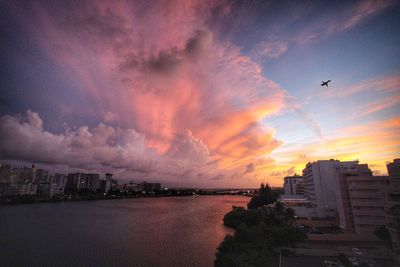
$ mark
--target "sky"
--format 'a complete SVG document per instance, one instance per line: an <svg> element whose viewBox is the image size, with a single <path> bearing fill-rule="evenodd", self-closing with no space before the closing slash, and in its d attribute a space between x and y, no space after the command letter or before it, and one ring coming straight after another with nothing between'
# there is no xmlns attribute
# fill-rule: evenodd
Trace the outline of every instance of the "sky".
<svg viewBox="0 0 400 267"><path fill-rule="evenodd" d="M257 187L262 181L280 187L285 176L301 172L307 162L326 159L355 160L369 164L375 175L386 175L386 162L400 156L400 1L267 1L255 0L241 1L191 0L125 1L0 1L0 161L18 166L34 163L53 172L112 172L116 178L139 181L155 181L171 186L210 187ZM321 87L320 83L329 79L329 87Z"/></svg>

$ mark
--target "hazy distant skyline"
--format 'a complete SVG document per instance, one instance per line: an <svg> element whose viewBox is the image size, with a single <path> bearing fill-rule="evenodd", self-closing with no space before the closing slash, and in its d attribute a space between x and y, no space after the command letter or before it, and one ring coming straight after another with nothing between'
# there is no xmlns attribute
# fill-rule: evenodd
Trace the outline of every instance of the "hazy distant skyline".
<svg viewBox="0 0 400 267"><path fill-rule="evenodd" d="M265 182L280 187L283 176L301 172L307 162L320 159L359 160L380 175L386 173L386 162L400 156L400 5L398 1L212 1L183 1L3 1L0 5L0 60L0 160L31 163L54 170L78 170L115 173L117 177L160 182L173 185L220 187L253 187ZM320 86L321 80L332 80L328 88Z"/></svg>

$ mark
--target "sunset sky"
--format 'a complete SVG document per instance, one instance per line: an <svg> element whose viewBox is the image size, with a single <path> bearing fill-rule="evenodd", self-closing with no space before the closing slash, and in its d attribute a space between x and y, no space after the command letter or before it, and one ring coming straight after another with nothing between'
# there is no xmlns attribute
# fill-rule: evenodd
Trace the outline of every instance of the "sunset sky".
<svg viewBox="0 0 400 267"><path fill-rule="evenodd" d="M203 187L254 187L263 182L280 187L284 176L301 172L307 162L322 159L358 160L369 165L376 174L386 174L386 162L400 156L400 1L250 1L179 0L147 1L0 1L0 160L15 165L35 163L54 172L82 171L103 173L112 172L119 178L141 181L159 181L165 185ZM328 88L320 86L321 81L331 80Z"/></svg>

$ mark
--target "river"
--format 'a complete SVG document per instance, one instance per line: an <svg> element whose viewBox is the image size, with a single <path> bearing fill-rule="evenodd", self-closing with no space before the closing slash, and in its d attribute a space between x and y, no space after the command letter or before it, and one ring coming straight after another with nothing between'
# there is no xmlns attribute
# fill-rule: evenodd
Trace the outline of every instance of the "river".
<svg viewBox="0 0 400 267"><path fill-rule="evenodd" d="M194 197L173 197L73 202L49 203L0 207L0 266L137 266L150 267L154 266L177 267L181 266L200 267L213 266L216 249L226 234L233 231L223 226L222 217L234 206L245 206L250 198L239 196L198 196Z"/></svg>

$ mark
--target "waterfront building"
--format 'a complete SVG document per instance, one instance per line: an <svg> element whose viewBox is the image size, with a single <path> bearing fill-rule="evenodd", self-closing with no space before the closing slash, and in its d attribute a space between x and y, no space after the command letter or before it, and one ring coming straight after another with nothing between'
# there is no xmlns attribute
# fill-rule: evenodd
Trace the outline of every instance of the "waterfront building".
<svg viewBox="0 0 400 267"><path fill-rule="evenodd" d="M49 181L49 172L47 170L41 169L36 169L35 173L35 177L34 182L38 184L42 184L50 182Z"/></svg>
<svg viewBox="0 0 400 267"><path fill-rule="evenodd" d="M106 177L105 184L104 192L106 192L106 193L110 191L112 188L112 180L113 174L109 173L106 173L105 176Z"/></svg>
<svg viewBox="0 0 400 267"><path fill-rule="evenodd" d="M126 187L127 191L134 192L142 191L141 190L140 184L133 181L132 181L128 183Z"/></svg>
<svg viewBox="0 0 400 267"><path fill-rule="evenodd" d="M38 188L37 184L35 184L30 182L28 183L21 183L17 185L17 189L16 191L18 196L27 195L36 195L37 193L37 188Z"/></svg>
<svg viewBox="0 0 400 267"><path fill-rule="evenodd" d="M153 191L157 191L161 190L161 184L159 183L153 183L143 182L141 183L140 184L140 189L143 191L149 192Z"/></svg>
<svg viewBox="0 0 400 267"><path fill-rule="evenodd" d="M0 164L0 183L7 183L11 182L12 170L10 165L2 164Z"/></svg>
<svg viewBox="0 0 400 267"><path fill-rule="evenodd" d="M91 173L93 174L81 173L70 173L68 175L66 189L74 191L74 190L96 192L96 190L100 188L100 183L99 174Z"/></svg>
<svg viewBox="0 0 400 267"><path fill-rule="evenodd" d="M62 187L61 187L55 183L51 184L52 183L49 183L41 185L41 195L45 197L51 198L55 195L63 193Z"/></svg>
<svg viewBox="0 0 400 267"><path fill-rule="evenodd" d="M51 179L50 183L58 185L61 189L62 192L64 192L67 184L68 177L64 174L57 173L52 177L52 181Z"/></svg>
<svg viewBox="0 0 400 267"><path fill-rule="evenodd" d="M35 175L36 171L34 163L31 168L25 167L19 167L15 168L12 170L11 179L11 183L15 184L24 183L31 183L35 182Z"/></svg>

